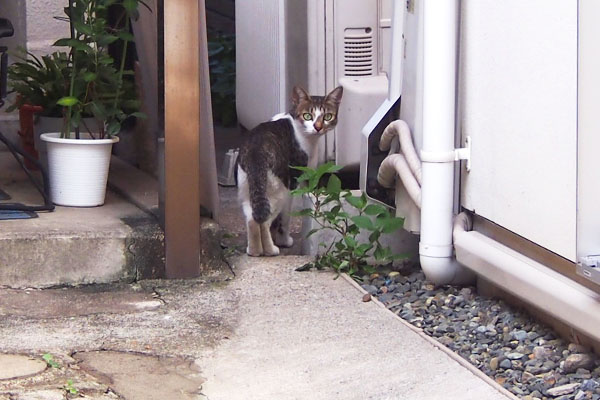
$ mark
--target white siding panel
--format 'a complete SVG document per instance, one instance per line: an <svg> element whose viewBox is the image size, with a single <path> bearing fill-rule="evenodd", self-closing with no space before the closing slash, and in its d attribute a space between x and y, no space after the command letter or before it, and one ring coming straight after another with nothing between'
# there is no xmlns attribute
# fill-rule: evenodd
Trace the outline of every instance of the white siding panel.
<svg viewBox="0 0 600 400"><path fill-rule="evenodd" d="M600 119L598 118L600 102L600 54L598 50L598 40L600 36L600 3L596 0L580 0L579 39L579 86L578 179L578 257L600 254L600 165L598 161L598 153L600 149Z"/></svg>
<svg viewBox="0 0 600 400"><path fill-rule="evenodd" d="M471 136L473 149L471 173L462 172L462 206L568 259L575 261L576 252L577 106L577 1L549 0L465 0L462 5L460 87L460 126L462 137Z"/></svg>

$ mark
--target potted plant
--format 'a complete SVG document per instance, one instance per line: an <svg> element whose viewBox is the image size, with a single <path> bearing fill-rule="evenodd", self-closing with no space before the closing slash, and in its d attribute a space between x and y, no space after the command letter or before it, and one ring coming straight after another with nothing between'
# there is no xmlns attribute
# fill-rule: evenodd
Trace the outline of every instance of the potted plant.
<svg viewBox="0 0 600 400"><path fill-rule="evenodd" d="M128 77L134 73L125 69L125 57L129 43L134 39L129 28L131 19L138 18L138 4L145 4L140 0L69 0L65 11L66 17L59 18L69 22L71 36L57 40L55 46L68 47L68 53L56 53L36 65L38 72L50 70L55 76L54 83L60 86L55 92L42 85L42 92L56 97L57 92L62 95L57 99L44 98L48 110L59 110L62 120L60 131L42 134L41 139L47 143L49 173L52 199L57 205L74 206L95 206L104 204L106 185L112 145L117 142L122 123L129 117L140 117L134 84ZM114 43L121 43L121 59L118 66L108 51L108 46ZM109 7L121 7L120 21L111 26L108 22ZM27 83L31 84L36 76L31 68L24 68L30 71ZM25 101L36 102L35 97L27 98L25 93Z"/></svg>
<svg viewBox="0 0 600 400"><path fill-rule="evenodd" d="M21 127L27 126L36 114L33 126L33 133L31 138L24 138L25 141L33 141L39 160L47 169L46 145L40 138L40 133L61 131L63 124L63 107L58 104L58 100L68 95L69 91L69 81L70 61L68 52L61 51L39 57L31 53L17 54L19 61L11 64L8 70L8 76L11 88L17 95L14 103L5 111L10 112L19 109L21 118L25 117L28 121L21 121ZM92 125L92 118L88 117L86 120L87 124ZM27 133L21 131L22 135Z"/></svg>

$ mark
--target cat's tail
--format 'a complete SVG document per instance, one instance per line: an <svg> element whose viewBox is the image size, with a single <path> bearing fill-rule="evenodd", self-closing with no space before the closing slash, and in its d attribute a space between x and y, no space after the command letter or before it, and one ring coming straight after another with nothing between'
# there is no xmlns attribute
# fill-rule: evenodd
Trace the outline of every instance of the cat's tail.
<svg viewBox="0 0 600 400"><path fill-rule="evenodd" d="M267 168L256 168L252 174L248 174L249 194L252 211L252 215L254 220L259 223L264 223L269 217L271 213L270 204L267 195L267 185L268 183Z"/></svg>

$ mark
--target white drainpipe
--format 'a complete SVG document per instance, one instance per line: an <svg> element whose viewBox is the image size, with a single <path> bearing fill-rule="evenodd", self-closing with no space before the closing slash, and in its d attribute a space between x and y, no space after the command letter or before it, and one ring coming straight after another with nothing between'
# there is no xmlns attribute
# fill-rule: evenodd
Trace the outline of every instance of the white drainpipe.
<svg viewBox="0 0 600 400"><path fill-rule="evenodd" d="M410 130L406 122L402 120L396 120L389 124L384 130L380 139L379 148L382 151L389 151L392 146L392 141L397 137L400 145L399 152L391 154L384 159L379 168L377 179L382 186L389 188L393 188L396 184L396 175L399 176L408 194L419 209L421 208L421 187L422 179L421 162L413 145Z"/></svg>
<svg viewBox="0 0 600 400"><path fill-rule="evenodd" d="M458 18L458 0L446 0L442 1L424 0L424 11L423 122L423 143L421 155L423 180L421 203L421 235L419 249L421 267L428 279L438 284L457 284L466 283L474 279L474 274L457 262L454 256L452 239L453 227L454 193L454 163L456 159L455 140L455 118Z"/></svg>

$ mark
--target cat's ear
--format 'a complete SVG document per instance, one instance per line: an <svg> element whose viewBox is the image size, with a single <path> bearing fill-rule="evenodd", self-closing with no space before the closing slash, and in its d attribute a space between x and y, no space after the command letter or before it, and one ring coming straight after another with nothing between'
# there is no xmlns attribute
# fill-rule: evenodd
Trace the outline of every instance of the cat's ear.
<svg viewBox="0 0 600 400"><path fill-rule="evenodd" d="M342 97L343 93L343 86L339 86L334 89L326 96L325 101L329 103L333 103L337 105L341 102Z"/></svg>
<svg viewBox="0 0 600 400"><path fill-rule="evenodd" d="M296 105L300 104L300 102L309 100L310 98L309 94L302 88L299 86L294 86L292 93L292 100L294 105Z"/></svg>

